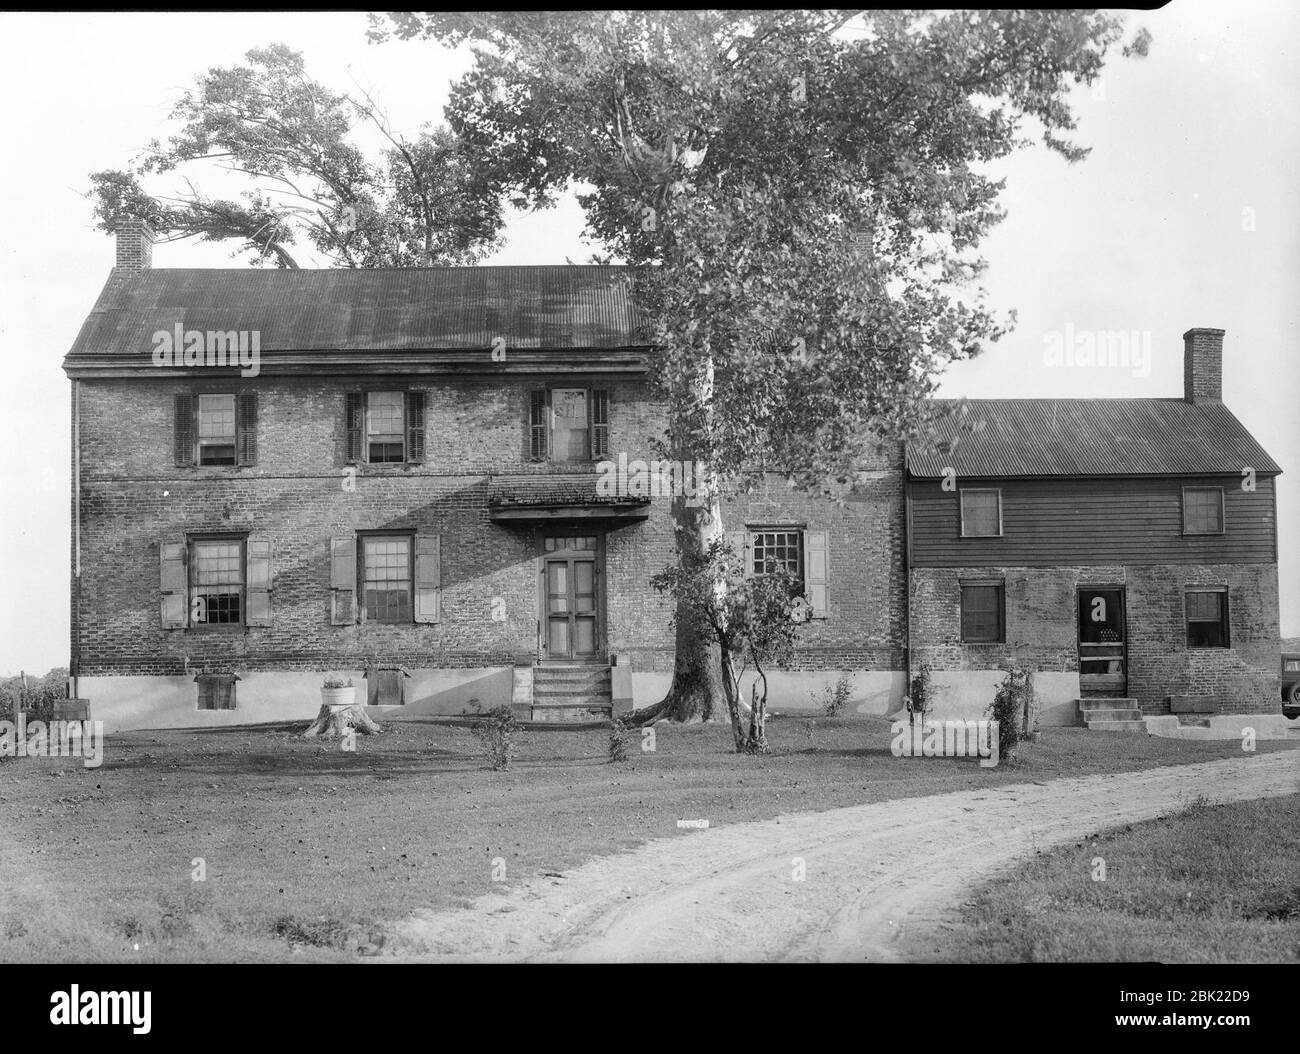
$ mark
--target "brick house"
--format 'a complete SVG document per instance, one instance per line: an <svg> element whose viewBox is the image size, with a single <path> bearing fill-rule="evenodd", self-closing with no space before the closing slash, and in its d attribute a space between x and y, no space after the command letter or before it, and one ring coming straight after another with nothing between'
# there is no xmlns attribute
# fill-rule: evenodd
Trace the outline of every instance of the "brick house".
<svg viewBox="0 0 1300 1054"><path fill-rule="evenodd" d="M350 673L379 717L446 714L510 703L535 719L580 719L654 702L670 683L673 647L669 605L648 584L673 554L667 497L627 488L612 496L597 485L599 462L651 460L649 440L663 430L621 270L611 267L486 267L395 270L152 269L149 229L128 223L117 232L117 263L63 365L73 385L72 673L75 691L112 730L310 718L324 672ZM795 494L780 481L724 505L724 521L753 564L775 559L802 576L812 607L792 668L770 677L777 709L811 708L813 690L848 674L858 712L889 713L900 707L910 667L929 662L953 714L986 704L997 666L1023 638L1031 640L1049 720L1075 724L1080 693L1130 694L1155 713L1171 692L1222 696L1222 707L1278 712L1276 528L1272 484L1278 469L1217 399L1220 332L1192 331L1188 400L1119 401L978 403L989 425L945 460L888 446L862 465L843 504ZM1080 639L1077 604L1110 603L1101 640ZM1101 430L1094 454L1064 457L1079 447L1076 428ZM1107 521L1121 500L1131 503L1123 526ZM1255 469L1256 490L1240 490L1242 468Z"/></svg>

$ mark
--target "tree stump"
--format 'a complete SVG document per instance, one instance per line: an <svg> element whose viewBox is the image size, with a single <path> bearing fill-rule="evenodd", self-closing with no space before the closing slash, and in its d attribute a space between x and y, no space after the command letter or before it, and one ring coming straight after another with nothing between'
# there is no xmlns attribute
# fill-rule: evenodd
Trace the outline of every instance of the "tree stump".
<svg viewBox="0 0 1300 1054"><path fill-rule="evenodd" d="M306 738L322 735L326 737L344 736L350 729L364 734L376 734L382 731L381 727L368 716L361 705L354 704L343 707L333 707L323 703L315 719L301 735Z"/></svg>

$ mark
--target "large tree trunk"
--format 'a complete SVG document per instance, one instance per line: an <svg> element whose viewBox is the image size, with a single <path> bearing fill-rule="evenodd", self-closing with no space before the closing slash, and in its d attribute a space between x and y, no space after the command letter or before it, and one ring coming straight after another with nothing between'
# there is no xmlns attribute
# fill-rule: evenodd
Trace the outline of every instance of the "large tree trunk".
<svg viewBox="0 0 1300 1054"><path fill-rule="evenodd" d="M678 722L709 721L720 715L725 705L722 684L720 652L716 643L711 643L706 628L696 623L689 610L678 603L675 624L674 676L666 696L658 702L626 716L623 721L630 727L643 726L663 718ZM684 495L676 494L672 497L671 512L678 548L702 554L713 538L721 534L720 504L714 487L710 487L711 496L698 506L691 506Z"/></svg>
<svg viewBox="0 0 1300 1054"><path fill-rule="evenodd" d="M323 704L317 716L308 728L302 733L303 737L314 737L321 734L326 737L343 736L351 729L366 735L382 732L380 726L367 716L362 706L356 704L342 708L334 708Z"/></svg>

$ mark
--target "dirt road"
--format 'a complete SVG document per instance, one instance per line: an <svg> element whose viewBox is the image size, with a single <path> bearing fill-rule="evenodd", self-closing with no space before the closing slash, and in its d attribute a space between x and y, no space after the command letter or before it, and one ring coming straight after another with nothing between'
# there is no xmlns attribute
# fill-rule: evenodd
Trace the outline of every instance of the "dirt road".
<svg viewBox="0 0 1300 1054"><path fill-rule="evenodd" d="M885 961L899 959L899 935L916 927L929 927L957 908L976 885L1019 858L1099 830L1170 813L1202 794L1214 802L1227 802L1300 792L1300 751L1290 750L1213 762L1110 775L1064 779L880 803L685 833L649 843L632 852L595 860L562 876L536 879L503 895L481 897L470 910L421 914L398 925L388 949L402 956L444 960L695 961ZM765 891L756 911L748 905L755 888Z"/></svg>

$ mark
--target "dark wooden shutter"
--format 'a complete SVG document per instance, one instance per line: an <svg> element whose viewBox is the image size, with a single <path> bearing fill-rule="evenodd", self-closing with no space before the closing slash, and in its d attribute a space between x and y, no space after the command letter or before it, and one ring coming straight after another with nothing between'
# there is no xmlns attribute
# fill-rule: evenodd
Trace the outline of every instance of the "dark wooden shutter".
<svg viewBox="0 0 1300 1054"><path fill-rule="evenodd" d="M258 412L257 393L253 390L241 390L237 395L236 434L236 464L240 466L250 466L257 463L257 422Z"/></svg>
<svg viewBox="0 0 1300 1054"><path fill-rule="evenodd" d="M357 545L355 535L331 537L330 547L331 587L331 620L333 625L351 625L357 621L356 587L357 583Z"/></svg>
<svg viewBox="0 0 1300 1054"><path fill-rule="evenodd" d="M609 457L609 390L597 389L592 391L592 460L603 459Z"/></svg>
<svg viewBox="0 0 1300 1054"><path fill-rule="evenodd" d="M440 618L440 596L441 592L440 569L440 534L417 534L415 541L415 588L414 621L418 623L437 623Z"/></svg>
<svg viewBox="0 0 1300 1054"><path fill-rule="evenodd" d="M172 542L160 541L160 591L161 625L163 629L184 629L188 624L187 547L185 542Z"/></svg>
<svg viewBox="0 0 1300 1054"><path fill-rule="evenodd" d="M543 389L530 391L528 442L528 459L534 461L546 461L548 454L548 410L547 391Z"/></svg>
<svg viewBox="0 0 1300 1054"><path fill-rule="evenodd" d="M210 676L198 675L195 679L198 691L197 710L210 710L215 708L213 700L214 694L214 681Z"/></svg>
<svg viewBox="0 0 1300 1054"><path fill-rule="evenodd" d="M247 541L247 554L246 561L247 571L246 590L247 602L246 625L252 627L267 627L271 625L271 594L273 578L272 561L272 548L269 540L251 540Z"/></svg>
<svg viewBox="0 0 1300 1054"><path fill-rule="evenodd" d="M356 392L346 393L345 410L346 440L346 462L351 463L363 462L363 446L365 422L365 410L364 393Z"/></svg>
<svg viewBox="0 0 1300 1054"><path fill-rule="evenodd" d="M828 533L822 530L804 532L804 550L805 586L813 618L828 618Z"/></svg>
<svg viewBox="0 0 1300 1054"><path fill-rule="evenodd" d="M174 457L176 465L186 467L196 465L196 401L192 393L177 393L174 398Z"/></svg>
<svg viewBox="0 0 1300 1054"><path fill-rule="evenodd" d="M406 391L405 405L406 427L406 462L416 464L423 463L425 459L425 392L421 390Z"/></svg>

